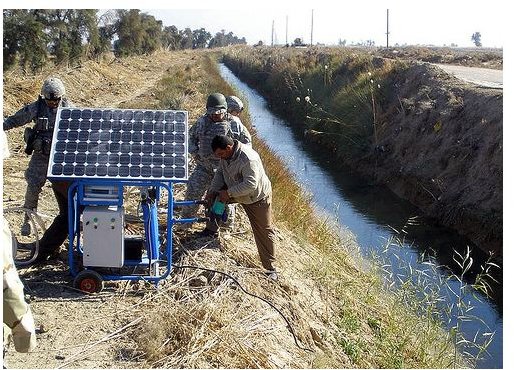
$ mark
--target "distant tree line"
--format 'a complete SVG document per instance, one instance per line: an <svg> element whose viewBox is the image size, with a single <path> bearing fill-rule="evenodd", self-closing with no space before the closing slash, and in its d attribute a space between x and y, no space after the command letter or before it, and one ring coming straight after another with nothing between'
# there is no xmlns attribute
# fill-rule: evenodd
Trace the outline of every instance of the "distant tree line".
<svg viewBox="0 0 514 370"><path fill-rule="evenodd" d="M245 38L239 38L231 32L222 30L213 36L203 28L192 30L188 27L181 31L174 26L163 27L162 21L156 19L152 16L135 9L127 10L112 10L101 13L94 9L3 9L4 40L3 47L3 67L5 71L17 66L30 71L37 71L50 62L57 64L66 63L72 65L80 63L83 59L96 59L106 52L113 51L116 56L123 56L149 54L161 48L173 50L211 48L237 44L246 44Z"/></svg>

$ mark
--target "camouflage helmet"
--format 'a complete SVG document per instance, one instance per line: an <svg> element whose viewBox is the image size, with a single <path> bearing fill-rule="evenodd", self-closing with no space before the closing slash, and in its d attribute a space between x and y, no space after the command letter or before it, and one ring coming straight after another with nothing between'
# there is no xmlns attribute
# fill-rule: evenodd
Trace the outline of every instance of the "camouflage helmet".
<svg viewBox="0 0 514 370"><path fill-rule="evenodd" d="M243 102L236 96L229 96L226 98L227 104L227 109L230 113L232 111L241 112L244 108Z"/></svg>
<svg viewBox="0 0 514 370"><path fill-rule="evenodd" d="M52 100L56 100L62 98L65 94L65 88L63 82L58 78L52 77L45 80L42 87L41 94L45 99Z"/></svg>
<svg viewBox="0 0 514 370"><path fill-rule="evenodd" d="M227 103L226 99L224 95L220 93L214 93L210 95L209 94L206 105L206 109L208 114L220 114L226 112L227 108Z"/></svg>

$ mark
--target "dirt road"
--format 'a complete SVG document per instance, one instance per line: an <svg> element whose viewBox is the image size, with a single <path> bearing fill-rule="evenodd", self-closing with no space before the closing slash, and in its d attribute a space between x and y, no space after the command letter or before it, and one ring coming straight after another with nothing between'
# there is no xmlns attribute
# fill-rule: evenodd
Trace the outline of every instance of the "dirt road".
<svg viewBox="0 0 514 370"><path fill-rule="evenodd" d="M460 79L480 86L485 87L499 89L503 89L503 70L499 70L483 68L459 66L455 65L441 64L434 64L437 66Z"/></svg>

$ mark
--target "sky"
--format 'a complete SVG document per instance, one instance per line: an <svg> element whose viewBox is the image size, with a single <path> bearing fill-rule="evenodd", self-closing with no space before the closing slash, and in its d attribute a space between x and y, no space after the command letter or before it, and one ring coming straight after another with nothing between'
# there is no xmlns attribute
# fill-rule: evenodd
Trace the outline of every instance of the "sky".
<svg viewBox="0 0 514 370"><path fill-rule="evenodd" d="M387 9L389 9L389 46L402 45L430 44L440 46L455 44L461 47L474 47L471 36L474 32L481 32L483 47L502 47L504 43L504 23L499 21L503 14L504 4L484 1L475 6L462 2L441 2L433 1L422 2L397 2L359 1L350 6L343 2L336 6L321 6L323 2L314 2L308 6L285 7L281 1L274 7L239 7L229 6L228 9L163 9L140 8L141 10L163 21L164 26L174 25L181 29L188 27L195 29L203 27L213 35L223 29L247 40L248 44L255 44L261 40L267 45L271 44L272 26L274 22L275 44L291 43L295 38L300 38L309 45L311 41L311 22L313 44L320 43L330 45L336 44L341 40L346 40L347 44L363 42L371 39L378 46L386 46L387 18Z"/></svg>
<svg viewBox="0 0 514 370"><path fill-rule="evenodd" d="M24 0L3 0L3 8L33 8L37 7L54 8L84 8L109 9L139 9L163 21L164 26L174 25L181 30L187 27L194 29L204 28L213 35L223 29L247 40L248 44L254 44L261 40L267 45L271 44L272 22L275 26L276 44L286 44L286 17L287 19L287 40L290 44L295 38L300 38L309 45L311 41L311 15L313 20L313 43L336 44L341 40L346 40L347 44L363 42L371 39L378 46L386 46L386 13L389 8L389 46L402 45L432 45L441 46L455 44L461 47L474 47L471 36L474 32L481 32L483 47L504 47L507 30L506 16L507 0L470 0L466 1L456 0L410 0L355 0L351 1L331 0L280 0L234 1L207 0L131 1L102 1L92 0L88 2L69 0L64 3L51 0L43 2Z"/></svg>

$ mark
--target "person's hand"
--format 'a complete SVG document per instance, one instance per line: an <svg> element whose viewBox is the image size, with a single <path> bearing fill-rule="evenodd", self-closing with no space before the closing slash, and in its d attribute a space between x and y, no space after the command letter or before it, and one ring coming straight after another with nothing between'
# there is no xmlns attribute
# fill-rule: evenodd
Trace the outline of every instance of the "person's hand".
<svg viewBox="0 0 514 370"><path fill-rule="evenodd" d="M204 199L206 200L210 200L214 199L217 194L216 192L209 192L205 195Z"/></svg>
<svg viewBox="0 0 514 370"><path fill-rule="evenodd" d="M219 195L219 200L224 203L227 203L229 201L230 197L227 190L220 190Z"/></svg>
<svg viewBox="0 0 514 370"><path fill-rule="evenodd" d="M216 192L209 192L205 195L204 199L207 203L207 208L210 208L214 202L214 200L217 194Z"/></svg>

